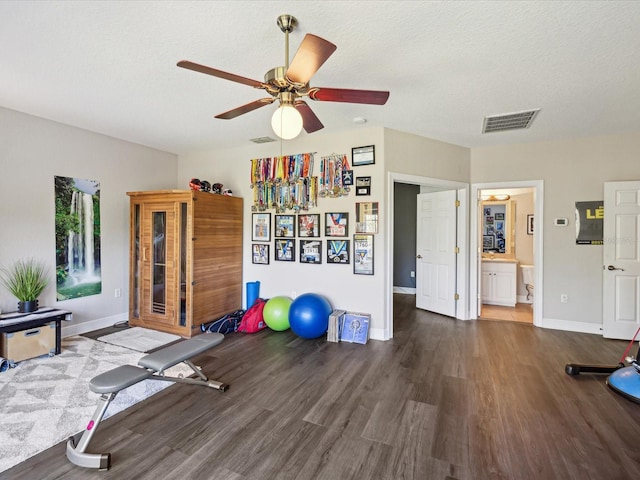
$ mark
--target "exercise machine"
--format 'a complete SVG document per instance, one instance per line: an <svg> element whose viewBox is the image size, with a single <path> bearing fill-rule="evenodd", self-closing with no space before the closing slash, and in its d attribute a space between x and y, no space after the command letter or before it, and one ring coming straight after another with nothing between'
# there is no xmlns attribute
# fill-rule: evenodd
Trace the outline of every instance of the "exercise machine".
<svg viewBox="0 0 640 480"><path fill-rule="evenodd" d="M225 392L229 386L224 383L209 379L202 373L201 369L195 366L190 359L220 344L225 336L219 333L206 333L168 346L143 357L138 362L138 366L128 365L123 365L103 373L91 379L89 386L91 391L100 395L96 411L83 432L69 438L67 442L66 455L69 461L78 466L103 470L108 470L111 465L111 453L96 454L87 452L88 446L111 402L119 392L139 382L149 379L182 383L205 386ZM194 371L196 378L173 377L165 375L165 370L180 363L184 363Z"/></svg>
<svg viewBox="0 0 640 480"><path fill-rule="evenodd" d="M606 380L607 385L617 393L634 402L640 403L640 359L640 346L635 358L627 355L640 329L636 333L623 354L619 363L615 365L589 364L567 364L564 371L571 376L576 376L582 373L609 374ZM626 367L625 360L629 365Z"/></svg>

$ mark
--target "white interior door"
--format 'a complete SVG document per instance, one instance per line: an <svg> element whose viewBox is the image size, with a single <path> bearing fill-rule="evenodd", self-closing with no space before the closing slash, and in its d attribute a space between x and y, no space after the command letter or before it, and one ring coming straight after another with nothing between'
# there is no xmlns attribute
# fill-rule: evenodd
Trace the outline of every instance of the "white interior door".
<svg viewBox="0 0 640 480"><path fill-rule="evenodd" d="M628 182L604 182L604 211L603 284L603 334L605 338L631 339L640 325L640 181Z"/></svg>
<svg viewBox="0 0 640 480"><path fill-rule="evenodd" d="M420 194L417 199L416 307L449 316L456 317L456 233L457 229L456 214L457 194L455 190Z"/></svg>

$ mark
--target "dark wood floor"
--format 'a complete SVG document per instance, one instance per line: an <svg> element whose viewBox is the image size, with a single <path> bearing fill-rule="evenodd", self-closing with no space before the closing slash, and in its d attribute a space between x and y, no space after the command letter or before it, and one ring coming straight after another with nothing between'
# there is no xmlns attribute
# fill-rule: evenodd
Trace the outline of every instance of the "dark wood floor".
<svg viewBox="0 0 640 480"><path fill-rule="evenodd" d="M95 472L67 463L62 443L5 472L1 477L16 479L280 479L312 480L375 479L537 479L636 479L640 471L640 407L609 390L602 375L570 377L563 372L566 362L617 363L627 342L605 340L598 336L539 329L530 325L499 321L460 321L413 309L414 296L395 295L395 337L389 342L370 341L366 346L297 339L291 332L264 331L253 335L234 334L197 361L213 377L232 384L226 394L195 386L175 385L104 422L92 442L91 451L112 451L113 465L109 472Z"/></svg>

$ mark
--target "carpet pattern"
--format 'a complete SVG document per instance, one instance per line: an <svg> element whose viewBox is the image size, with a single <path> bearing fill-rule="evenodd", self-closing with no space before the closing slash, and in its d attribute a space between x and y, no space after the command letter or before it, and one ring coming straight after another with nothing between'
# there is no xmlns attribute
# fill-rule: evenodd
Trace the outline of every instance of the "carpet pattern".
<svg viewBox="0 0 640 480"><path fill-rule="evenodd" d="M52 357L40 357L18 363L17 367L0 374L0 472L5 470L83 430L96 408L98 395L89 390L89 381L96 375L124 364L136 365L143 354L132 350L78 336L62 339L62 354ZM120 392L108 408L105 418L114 414L146 398L171 385L169 381L145 380ZM187 373L192 371L185 366L180 366L180 371L170 370L169 374Z"/></svg>
<svg viewBox="0 0 640 480"><path fill-rule="evenodd" d="M112 344L140 352L147 352L181 339L180 336L141 327L133 327L99 337L97 340L103 342Z"/></svg>

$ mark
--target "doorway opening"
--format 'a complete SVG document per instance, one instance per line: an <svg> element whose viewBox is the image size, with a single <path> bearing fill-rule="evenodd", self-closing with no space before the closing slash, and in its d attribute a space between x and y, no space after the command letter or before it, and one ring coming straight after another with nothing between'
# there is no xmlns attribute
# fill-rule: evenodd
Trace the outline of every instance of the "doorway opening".
<svg viewBox="0 0 640 480"><path fill-rule="evenodd" d="M470 212L470 252L470 290L477 300L471 304L471 317L485 319L521 322L540 326L542 322L542 243L543 181L519 181L472 185Z"/></svg>
<svg viewBox="0 0 640 480"><path fill-rule="evenodd" d="M457 303L455 311L455 318L469 320L469 245L468 241L469 223L469 185L464 183L419 176L389 172L387 187L387 200L388 210L386 230L386 271L385 280L386 302L385 334L388 339L393 338L393 304L394 282L394 213L395 209L394 194L396 184L418 185L420 193L437 192L455 190L460 203L455 227L457 231L457 245L459 252L455 268ZM410 288L402 293L411 292ZM415 250L412 254L415 261Z"/></svg>

